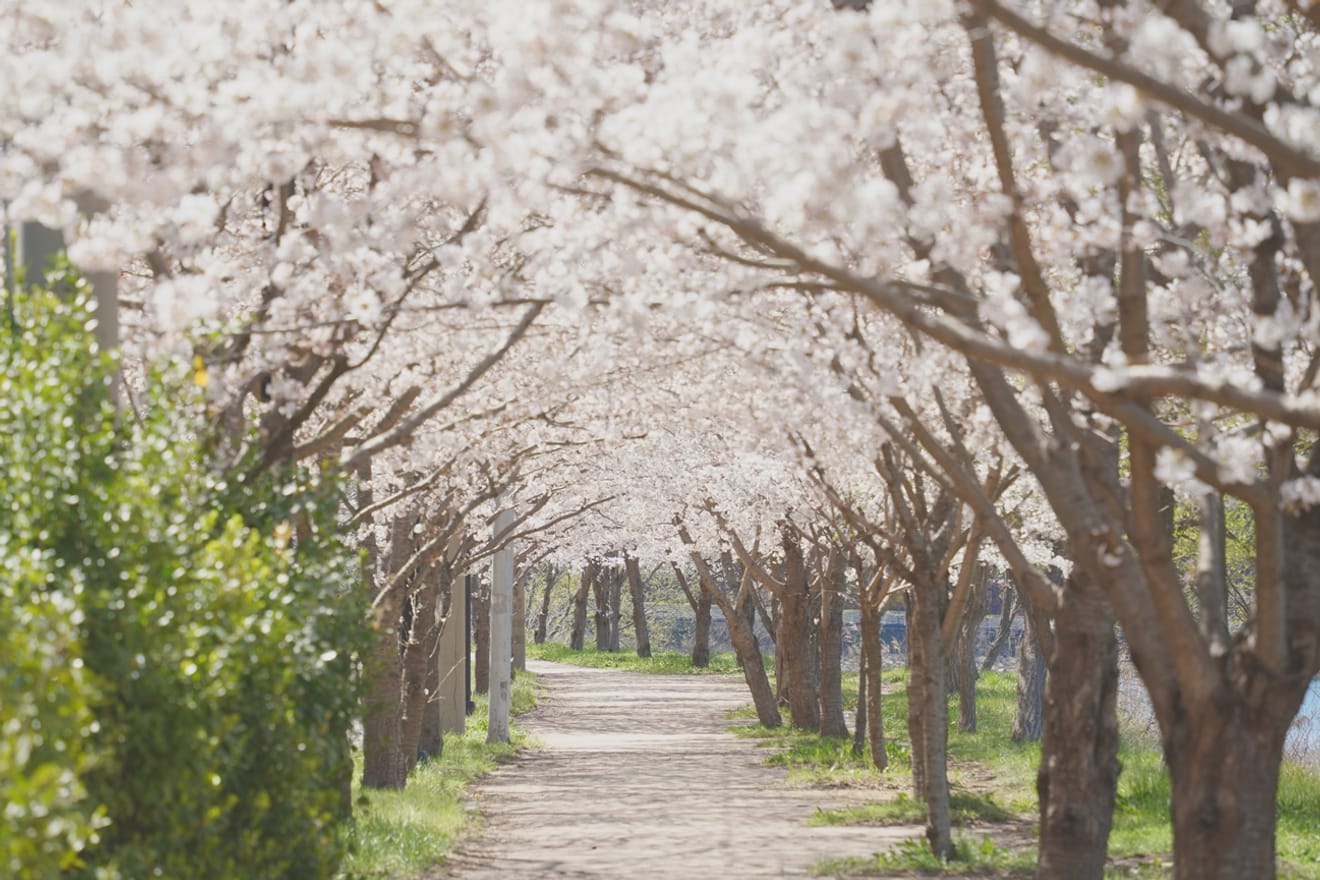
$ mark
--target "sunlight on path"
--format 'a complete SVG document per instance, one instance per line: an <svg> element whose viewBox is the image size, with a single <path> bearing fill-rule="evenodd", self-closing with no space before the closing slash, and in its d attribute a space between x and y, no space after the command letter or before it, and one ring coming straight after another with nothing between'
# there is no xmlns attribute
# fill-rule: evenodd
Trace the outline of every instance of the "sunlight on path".
<svg viewBox="0 0 1320 880"><path fill-rule="evenodd" d="M817 807L867 800L866 791L790 789L783 784L783 771L762 765L766 752L727 733L726 711L749 702L741 680L714 676L654 676L530 661L529 666L551 690L538 710L523 719L523 726L544 745L494 774L478 788L478 802L486 818L485 832L461 849L442 876L454 880L495 880L499 878L728 878L805 877L810 866L821 859L849 855L863 856L920 833L920 828L809 828L804 823Z"/></svg>

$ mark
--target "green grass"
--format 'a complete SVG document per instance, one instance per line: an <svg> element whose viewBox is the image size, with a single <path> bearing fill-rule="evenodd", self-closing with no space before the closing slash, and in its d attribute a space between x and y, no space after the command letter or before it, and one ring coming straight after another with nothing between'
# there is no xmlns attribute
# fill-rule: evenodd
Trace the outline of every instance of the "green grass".
<svg viewBox="0 0 1320 880"><path fill-rule="evenodd" d="M582 651L575 651L566 645L555 643L527 644L527 657L595 668L608 668L655 674L741 674L735 655L730 652L712 653L708 667L693 667L689 654L665 651L655 652L651 658L639 658L633 650L614 652L600 651L593 647L588 647Z"/></svg>
<svg viewBox="0 0 1320 880"><path fill-rule="evenodd" d="M954 858L946 863L935 858L923 838L905 841L871 857L852 857L821 862L813 868L813 874L828 876L857 876L900 873L906 875L981 875L992 873L996 876L1032 876L1035 868L1035 853L1002 848L986 835L978 838L954 837Z"/></svg>
<svg viewBox="0 0 1320 880"><path fill-rule="evenodd" d="M1172 834L1169 815L1171 792L1170 782L1159 753L1154 746L1128 740L1120 746L1121 771L1114 820L1109 843L1110 857L1142 859L1145 863L1136 874L1114 871L1112 877L1171 877ZM1295 764L1285 764L1281 771L1277 803L1276 849L1281 877L1299 880L1320 880L1320 772Z"/></svg>
<svg viewBox="0 0 1320 880"><path fill-rule="evenodd" d="M409 880L442 863L461 837L473 829L477 816L465 803L466 790L473 781L514 756L519 749L531 744L515 723L511 728L512 744L486 744L488 705L485 695L476 696L477 709L468 719L464 735L446 735L442 757L418 766L402 791L363 791L360 786L360 754L353 790L355 817L351 830L354 849L342 869L342 880ZM513 683L511 711L517 715L535 706L538 691L534 675L519 672Z"/></svg>
<svg viewBox="0 0 1320 880"><path fill-rule="evenodd" d="M788 768L790 783L876 788L876 802L834 810L820 810L809 820L816 825L859 824L886 825L924 823L924 807L910 797L911 778L906 727L906 670L885 671L883 708L889 769L883 774L873 769L867 757L852 755L850 740L826 738L785 728L771 729L744 723L732 728L737 735L754 738L770 752L765 763ZM1013 744L1010 739L1015 702L1015 679L1011 674L985 673L978 680L978 729L974 734L957 731L956 697L950 700L949 771L954 824L979 841L986 824L1007 823L1018 829L1037 820L1036 772L1041 758L1039 744ZM1120 752L1122 767L1109 849L1112 865L1105 875L1111 879L1171 877L1172 838L1169 816L1170 786L1157 743L1125 725ZM1320 772L1290 763L1281 773L1277 843L1280 876L1297 880L1320 880ZM817 873L853 875L942 873L959 874L1029 872L1035 858L1035 846L1009 848L972 841L958 851L965 858L938 869L922 841L896 847L871 859L821 863ZM850 709L855 701L856 674L845 675L845 703ZM745 718L748 713L741 710L730 717Z"/></svg>
<svg viewBox="0 0 1320 880"><path fill-rule="evenodd" d="M829 810L819 808L807 822L814 826L843 825L875 825L920 824L925 822L926 814L925 805L912 798L908 792L900 792L894 799ZM963 824L974 821L997 823L1011 822L1020 819L1019 815L1006 809L995 801L993 794L954 790L950 795L951 816L954 824Z"/></svg>

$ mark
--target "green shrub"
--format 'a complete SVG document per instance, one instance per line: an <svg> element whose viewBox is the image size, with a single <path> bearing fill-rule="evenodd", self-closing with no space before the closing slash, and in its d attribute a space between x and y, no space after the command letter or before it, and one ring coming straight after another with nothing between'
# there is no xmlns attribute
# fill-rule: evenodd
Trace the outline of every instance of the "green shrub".
<svg viewBox="0 0 1320 880"><path fill-rule="evenodd" d="M84 668L67 659L79 653L76 619L80 585L73 580L60 589L45 555L33 549L14 547L8 534L0 533L0 656L4 658L4 674L0 676L0 707L3 711L0 748L0 875L16 877L46 877L77 865L77 853L96 840L96 827L104 822L103 813L92 808L80 777L89 769L90 757L84 745L92 733L91 684Z"/></svg>
<svg viewBox="0 0 1320 880"><path fill-rule="evenodd" d="M23 755L19 744L35 730L78 728L77 746L23 762L17 773L20 809L40 809L33 781L48 773L67 782L56 802L70 824L40 856L14 847L18 876L51 877L54 866L133 877L330 877L341 859L351 759L345 739L359 696L356 664L365 634L357 557L336 538L334 488L328 477L290 470L244 484L207 467L205 399L184 377L154 377L138 417L116 414L108 395L109 360L94 353L85 288L66 278L73 290L62 301L41 292L13 301L17 324L0 351L0 458L9 477L0 486L0 557L9 571L23 561L31 573L4 595L0 624L22 666L39 666L50 644L62 645L46 663L54 688L29 679L16 685L36 704L25 717L12 714L7 688L0 754ZM14 626L33 607L46 610L47 634Z"/></svg>

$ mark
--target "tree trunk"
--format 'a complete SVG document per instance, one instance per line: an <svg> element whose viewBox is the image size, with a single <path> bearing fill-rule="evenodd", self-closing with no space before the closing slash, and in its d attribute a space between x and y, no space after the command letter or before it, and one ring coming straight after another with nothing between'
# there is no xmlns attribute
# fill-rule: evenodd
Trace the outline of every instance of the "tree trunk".
<svg viewBox="0 0 1320 880"><path fill-rule="evenodd" d="M1011 740L1016 743L1033 742L1041 739L1043 732L1043 704L1046 681L1046 667L1037 631L1039 626L1048 624L1048 620L1038 613L1024 594L1019 595L1019 604L1023 611L1024 631L1017 652L1016 701Z"/></svg>
<svg viewBox="0 0 1320 880"><path fill-rule="evenodd" d="M784 660L784 652L780 650L778 642L780 627L782 620L782 606L777 596L773 597L771 604L771 614L775 644L775 669L776 701L779 706L784 707L788 706L788 675Z"/></svg>
<svg viewBox="0 0 1320 880"><path fill-rule="evenodd" d="M526 591L527 575L516 577L513 585L512 604L511 660L513 672L526 670L526 639L527 595Z"/></svg>
<svg viewBox="0 0 1320 880"><path fill-rule="evenodd" d="M363 787L385 789L401 789L405 786L408 767L402 748L401 690L403 681L400 639L405 594L398 589L379 597L373 620L376 637L366 666L370 682L364 703L363 724ZM410 536L410 519L399 514L388 528L389 543L382 554L377 553L374 541L368 541L369 572L377 582L383 582L396 572L398 561L406 551Z"/></svg>
<svg viewBox="0 0 1320 880"><path fill-rule="evenodd" d="M859 669L856 704L855 722L852 737L852 752L855 757L861 757L866 751L867 733L867 660L864 645L859 649Z"/></svg>
<svg viewBox="0 0 1320 880"><path fill-rule="evenodd" d="M593 617L595 645L598 651L610 651L610 595L613 570L603 565L593 583L592 589L595 603Z"/></svg>
<svg viewBox="0 0 1320 880"><path fill-rule="evenodd" d="M849 736L843 709L842 680L841 666L843 642L842 638L845 570L843 555L832 552L819 589L821 607L818 628L819 685L818 706L821 732L822 736L845 737Z"/></svg>
<svg viewBox="0 0 1320 880"><path fill-rule="evenodd" d="M883 646L881 636L882 609L874 607L869 602L863 602L861 610L861 629L863 664L861 677L866 680L866 700L858 705L858 727L862 726L864 716L872 763L881 772L887 768L887 758L882 711Z"/></svg>
<svg viewBox="0 0 1320 880"><path fill-rule="evenodd" d="M547 636L548 620L553 588L558 578L558 571L553 567L548 567L546 575L546 584L537 616L533 639L535 644L545 644Z"/></svg>
<svg viewBox="0 0 1320 880"><path fill-rule="evenodd" d="M396 590L377 607L375 618L376 635L367 667L370 683L365 700L363 724L363 752L364 764L362 784L365 788L400 789L405 785L408 766L402 750L400 703L402 668L399 646L399 630L402 604Z"/></svg>
<svg viewBox="0 0 1320 880"><path fill-rule="evenodd" d="M815 731L820 729L818 705L811 681L812 657L809 582L801 549L795 537L785 527L782 542L785 553L785 587L782 599L777 641L777 654L782 655L787 684L791 723L794 728Z"/></svg>
<svg viewBox="0 0 1320 880"><path fill-rule="evenodd" d="M711 621L711 598L699 583L695 596L683 572L676 562L670 562L677 581L694 614L694 629L692 659L692 666L698 668L709 666L709 636Z"/></svg>
<svg viewBox="0 0 1320 880"><path fill-rule="evenodd" d="M955 655L956 678L959 698L958 729L965 733L975 732L977 726L976 707L976 683L979 670L975 662L975 649L984 613L986 582L986 572L984 567L973 576L975 578L960 627L960 636Z"/></svg>
<svg viewBox="0 0 1320 880"><path fill-rule="evenodd" d="M909 740L913 797L924 803L926 790L926 762L925 757L926 737L924 732L925 718L921 708L925 705L924 691L926 686L926 677L916 675L918 661L914 654L915 603L911 591L904 596L905 632L905 650L908 673L906 717Z"/></svg>
<svg viewBox="0 0 1320 880"><path fill-rule="evenodd" d="M773 689L770 684L752 624L755 612L752 603L750 578L745 578L733 603L722 593L707 569L700 577L701 587L708 599L718 605L726 621L731 643L737 656L760 722L766 728L776 728L782 725Z"/></svg>
<svg viewBox="0 0 1320 880"><path fill-rule="evenodd" d="M608 616L608 650L615 652L620 651L621 645L620 633L622 586L625 576L623 569L618 567L611 570L608 594L609 603Z"/></svg>
<svg viewBox="0 0 1320 880"><path fill-rule="evenodd" d="M652 655L649 632L645 611L644 585L641 578L638 560L631 556L626 559L625 565L631 593L632 613L637 655L641 658L650 658Z"/></svg>
<svg viewBox="0 0 1320 880"><path fill-rule="evenodd" d="M491 606L490 585L482 580L474 580L474 649L475 653L474 674L474 689L476 694L485 694L489 693L490 669Z"/></svg>
<svg viewBox="0 0 1320 880"><path fill-rule="evenodd" d="M434 649L438 634L436 622L436 605L438 597L438 574L434 569L423 574L424 581L411 597L411 613L402 662L402 688L401 751L409 773L418 762L425 711L430 695L427 688L428 678L432 678L430 669L434 664Z"/></svg>
<svg viewBox="0 0 1320 880"><path fill-rule="evenodd" d="M1175 876L1180 880L1214 880L1274 878L1276 870L1275 836L1277 789L1284 740L1297 703L1274 689L1276 696L1254 707L1235 693L1190 709L1171 737L1166 734L1164 750L1171 778Z"/></svg>
<svg viewBox="0 0 1320 880"><path fill-rule="evenodd" d="M573 619L570 637L570 646L572 650L579 651L584 650L587 613L586 609L588 596L599 574L599 566L593 562L585 566L582 574L579 588L573 597Z"/></svg>
<svg viewBox="0 0 1320 880"><path fill-rule="evenodd" d="M1077 568L1069 580L1066 597L1055 615L1053 649L1045 693L1042 756L1037 782L1040 810L1038 877L1074 880L1100 880L1104 872L1119 770L1116 706L1117 684L1117 649L1112 612L1099 589ZM1025 643L1035 641L1035 626Z"/></svg>
<svg viewBox="0 0 1320 880"><path fill-rule="evenodd" d="M418 745L418 753L430 759L439 758L443 751L443 731L441 693L441 684L443 680L440 645L442 632L454 605L452 593L453 585L452 570L447 560L437 567L436 579L437 591L433 621L429 636L423 642L426 659L426 677L425 682L427 698L422 714L422 723Z"/></svg>
<svg viewBox="0 0 1320 880"><path fill-rule="evenodd" d="M1011 638L1013 617L1015 612L1012 591L1007 585L1001 583L999 590L1001 606L999 626L996 635L980 665L980 670L984 672L992 669L994 664Z"/></svg>
<svg viewBox="0 0 1320 880"><path fill-rule="evenodd" d="M927 808L926 836L934 855L946 860L952 856L951 825L947 763L948 716L945 673L946 669L940 625L939 593L948 591L944 585L926 584L920 586L914 585L910 596L913 605L912 618L913 624L908 634L913 664L910 673L909 694L916 693L917 716L917 730L910 731L913 741L914 780L918 763L921 767L922 795ZM921 745L919 755L916 746L919 741ZM914 719L910 711L909 723Z"/></svg>

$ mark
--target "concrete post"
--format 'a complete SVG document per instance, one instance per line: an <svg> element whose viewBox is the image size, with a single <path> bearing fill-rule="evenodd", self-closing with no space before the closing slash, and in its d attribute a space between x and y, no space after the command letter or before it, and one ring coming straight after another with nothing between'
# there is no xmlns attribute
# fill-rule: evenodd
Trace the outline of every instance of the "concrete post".
<svg viewBox="0 0 1320 880"><path fill-rule="evenodd" d="M506 743L510 741L509 721L511 700L514 569L514 551L511 544L507 544L494 555L492 569L490 626L490 669L488 743ZM494 534L509 533L515 521L514 512L509 506L497 513L494 523Z"/></svg>

